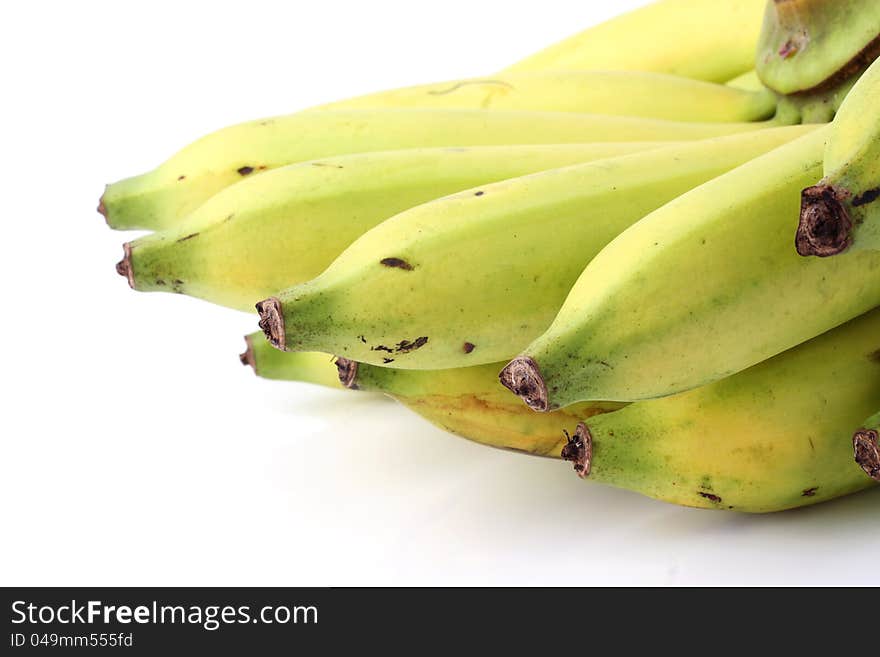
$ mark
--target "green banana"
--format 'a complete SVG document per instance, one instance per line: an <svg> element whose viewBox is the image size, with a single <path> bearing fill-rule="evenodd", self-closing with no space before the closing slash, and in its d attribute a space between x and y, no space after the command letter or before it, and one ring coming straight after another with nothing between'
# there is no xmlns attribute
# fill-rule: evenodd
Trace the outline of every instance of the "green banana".
<svg viewBox="0 0 880 657"><path fill-rule="evenodd" d="M722 83L754 67L754 53L761 26L764 0L662 0L595 26L538 52L506 69L510 72L553 70L636 70L660 72Z"/></svg>
<svg viewBox="0 0 880 657"><path fill-rule="evenodd" d="M684 192L760 154L812 130L810 126L796 126L678 145L534 174L471 189L409 209L371 229L352 244L318 278L291 288L258 304L263 329L278 348L335 353L357 361L410 369L434 369L490 363L510 357L547 327L584 266L608 241L641 217Z"/></svg>
<svg viewBox="0 0 880 657"><path fill-rule="evenodd" d="M451 432L488 445L574 460L577 471L592 480L626 488L664 501L691 506L752 512L774 511L820 502L870 486L872 482L852 466L852 452L841 436L875 406L880 390L880 360L876 356L880 332L880 310L876 310L799 346L726 379L686 393L627 405L608 403L581 403L550 413L534 414L501 388L496 379L497 363L450 370L397 370L337 360L341 379L350 387L387 393L431 422ZM321 383L331 376L331 359L326 355L273 352L257 334L251 337L247 361L260 376ZM582 422L569 441L562 434Z"/></svg>
<svg viewBox="0 0 880 657"><path fill-rule="evenodd" d="M555 71L538 73L505 73L483 78L449 81L381 92L328 104L317 108L322 110L396 108L441 108L581 112L599 112L604 114L686 121L728 122L755 121L772 117L776 106L776 95L761 86L748 90L666 74L635 71Z"/></svg>
<svg viewBox="0 0 880 657"><path fill-rule="evenodd" d="M686 193L640 221L613 241L587 266L550 327L502 372L502 381L535 410L546 410L589 399L628 401L665 396L710 383L755 364L880 305L880 255L870 252L843 259L801 259L791 246L792 218L796 215L800 190L821 171L827 125Z"/></svg>
<svg viewBox="0 0 880 657"><path fill-rule="evenodd" d="M853 450L856 462L867 475L874 480L880 482L880 446L878 446L878 435L880 435L880 413L876 413L867 419L859 430L853 434Z"/></svg>
<svg viewBox="0 0 880 657"><path fill-rule="evenodd" d="M835 84L863 69L880 53L880 4L875 0L769 0L767 4L757 52L756 70L763 83L768 87L783 94L800 93Z"/></svg>
<svg viewBox="0 0 880 657"><path fill-rule="evenodd" d="M575 463L575 470L592 480L609 483L678 504L753 512L776 511L823 501L871 486L873 482L852 465L852 450L843 438L858 419L874 409L880 392L880 360L875 356L880 342L880 309L875 311L731 377L676 396L634 403L615 413L590 418L576 432L562 455Z"/></svg>
<svg viewBox="0 0 880 657"><path fill-rule="evenodd" d="M354 239L386 218L424 202L471 187L547 169L655 148L669 142L611 142L607 143L418 149L348 155L278 168L220 191L175 227L142 237L126 245L124 259L117 267L135 290L180 292L242 310L253 311L255 302L291 285L317 277Z"/></svg>
<svg viewBox="0 0 880 657"><path fill-rule="evenodd" d="M696 123L559 112L531 112L448 109L382 109L366 110L313 111L244 123L214 132L189 145L153 171L107 186L98 208L112 228L160 229L173 225L220 190L246 178L288 164L351 153L421 147L603 142L608 141L668 141L691 140L749 131L789 120L786 116L763 123Z"/></svg>
<svg viewBox="0 0 880 657"><path fill-rule="evenodd" d="M863 249L880 250L880 100L880 60L876 60L859 79L845 99L832 124L824 156L823 177L819 183L803 190L800 217L795 242L798 253L805 256L832 256L847 250L858 251Z"/></svg>

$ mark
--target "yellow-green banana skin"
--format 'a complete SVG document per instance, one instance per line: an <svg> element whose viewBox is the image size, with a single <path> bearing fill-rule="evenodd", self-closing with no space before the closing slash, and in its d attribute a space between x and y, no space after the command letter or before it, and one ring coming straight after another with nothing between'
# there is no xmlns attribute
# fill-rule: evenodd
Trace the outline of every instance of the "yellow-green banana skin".
<svg viewBox="0 0 880 657"><path fill-rule="evenodd" d="M794 94L814 89L833 80L847 77L865 66L880 50L880 4L875 0L770 0L767 5L757 52L756 67L758 74L766 86L783 94Z"/></svg>
<svg viewBox="0 0 880 657"><path fill-rule="evenodd" d="M391 218L360 237L316 279L284 291L263 306L263 321L273 339L285 349L334 353L361 362L407 369L436 369L494 362L510 357L545 330L586 263L620 231L679 194L811 129L805 125L685 144L543 172L475 188L418 206ZM280 305L284 324L267 320Z"/></svg>
<svg viewBox="0 0 880 657"><path fill-rule="evenodd" d="M580 112L698 122L734 122L763 120L774 115L777 95L761 87L749 90L665 74L640 71L558 71L535 73L503 73L488 77L447 81L381 92L327 104L316 109L324 110L385 108L440 108Z"/></svg>
<svg viewBox="0 0 880 657"><path fill-rule="evenodd" d="M402 370L379 367L335 358L327 354L310 352L282 352L269 346L261 332L247 336L248 349L242 356L242 362L253 367L257 376L272 379L312 383L341 389L340 379L344 379L348 389L383 393L392 397L432 423L452 433L485 445L543 456L559 457L559 441L564 427L583 418L621 408L622 404L610 403L583 404L554 414L536 414L527 410L496 380L499 363L445 370Z"/></svg>
<svg viewBox="0 0 880 657"><path fill-rule="evenodd" d="M634 70L653 71L718 82L724 82L754 67L755 49L762 22L764 0L663 0L620 16L561 41L509 67L508 72L551 70Z"/></svg>
<svg viewBox="0 0 880 657"><path fill-rule="evenodd" d="M832 124L824 158L823 177L819 183L804 190L800 221L796 237L797 250L803 255L829 256L849 251L880 250L880 60L876 60L858 80L844 100Z"/></svg>
<svg viewBox="0 0 880 657"><path fill-rule="evenodd" d="M284 165L350 153L422 147L601 142L606 141L672 141L697 139L752 130L759 126L753 123L697 123L561 112L486 111L477 109L381 109L307 112L248 122L216 131L187 146L155 170L107 186L99 207L111 227L158 230L172 225L222 189L244 179Z"/></svg>
<svg viewBox="0 0 880 657"><path fill-rule="evenodd" d="M880 482L880 413L875 413L864 421L860 429L855 432L852 440L854 459L856 463L866 475L875 481Z"/></svg>
<svg viewBox="0 0 880 657"><path fill-rule="evenodd" d="M880 254L866 253L847 258L807 259L798 256L790 240L797 216L800 190L821 171L827 128L823 127L690 191L646 217L613 241L587 266L550 327L506 371L510 384L539 411L591 399L630 401L665 396L710 383L762 361L880 305Z"/></svg>
<svg viewBox="0 0 880 657"><path fill-rule="evenodd" d="M271 380L294 381L308 383L339 390L347 389L341 383L335 363L336 358L329 354L314 352L298 352L294 353L280 352L268 344L261 332L245 335L246 349L239 357L242 364L251 367L257 376Z"/></svg>
<svg viewBox="0 0 880 657"><path fill-rule="evenodd" d="M635 403L614 413L585 420L593 441L591 472L586 478L615 485L683 505L753 512L776 511L820 502L869 487L874 483L853 463L852 444L846 439L852 427L875 408L880 390L880 311L873 311L813 340L733 376L701 388L671 397Z"/></svg>
<svg viewBox="0 0 880 657"><path fill-rule="evenodd" d="M817 503L871 486L871 482L853 462L852 444L846 438L851 427L874 408L880 391L880 359L875 355L880 344L880 311L874 311L752 368L711 385L674 396L624 406L611 403L581 403L550 413L533 413L502 388L495 377L500 363L448 370L400 370L348 363L342 368L351 387L387 393L429 421L453 433L484 444L558 458L566 442L562 431L573 431L579 422L586 422L592 435L592 462L588 479L625 488L668 502L697 507L753 512L768 512ZM329 356L280 352L266 346L260 334L253 334L254 366L258 375L287 380L323 383L336 373Z"/></svg>
<svg viewBox="0 0 880 657"><path fill-rule="evenodd" d="M421 203L477 185L553 168L656 148L669 142L612 142L599 144L498 146L401 150L333 157L279 168L240 182L216 194L176 226L130 242L121 268L136 290L183 293L237 309L253 312L255 302L291 285L316 277L356 238L385 219Z"/></svg>

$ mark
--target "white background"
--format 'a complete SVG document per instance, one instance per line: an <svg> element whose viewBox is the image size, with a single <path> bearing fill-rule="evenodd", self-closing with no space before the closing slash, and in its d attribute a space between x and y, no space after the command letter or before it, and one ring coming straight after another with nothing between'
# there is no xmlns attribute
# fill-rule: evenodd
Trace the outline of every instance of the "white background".
<svg viewBox="0 0 880 657"><path fill-rule="evenodd" d="M255 318L180 296L134 293L112 269L128 236L108 230L94 210L104 183L150 169L194 137L228 124L378 89L488 73L579 29L641 3L445 1L432 8L412 2L55 2L5 3L0 19L3 233L2 451L0 464L0 585L642 584L878 584L880 490L805 510L758 517L679 508L576 479L568 464L487 449L436 430L393 402L368 396L259 380L237 362L242 335L255 329Z"/></svg>

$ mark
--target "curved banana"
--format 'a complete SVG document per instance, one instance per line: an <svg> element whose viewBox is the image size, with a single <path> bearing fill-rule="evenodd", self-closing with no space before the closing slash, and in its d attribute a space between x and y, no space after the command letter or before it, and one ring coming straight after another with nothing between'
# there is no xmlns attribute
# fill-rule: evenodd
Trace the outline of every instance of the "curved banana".
<svg viewBox="0 0 880 657"><path fill-rule="evenodd" d="M449 81L380 92L324 105L319 110L398 108L441 108L581 112L699 122L734 122L763 120L774 115L777 95L761 86L748 90L666 74L637 71L555 71L538 73L504 73L482 78Z"/></svg>
<svg viewBox="0 0 880 657"><path fill-rule="evenodd" d="M880 413L876 413L867 419L859 430L853 434L853 451L856 463L873 480L880 482L880 445L878 445L878 436L880 436Z"/></svg>
<svg viewBox="0 0 880 657"><path fill-rule="evenodd" d="M823 501L871 486L872 482L852 465L852 450L842 436L874 407L880 391L880 360L873 356L880 333L880 309L727 379L679 395L624 406L608 403L578 404L550 413L534 414L500 387L496 378L497 364L439 371L396 370L339 360L340 377L351 387L387 393L429 421L449 431L484 444L574 460L579 473L589 479L625 488L665 501L691 506L752 512L776 511ZM260 376L324 383L332 368L330 357L271 351L257 333L251 340L248 361ZM570 441L562 436L581 422Z"/></svg>
<svg viewBox="0 0 880 657"><path fill-rule="evenodd" d="M538 52L506 69L510 72L550 70L638 70L660 72L716 82L726 81L754 67L755 50L762 22L764 0L661 0L588 29Z"/></svg>
<svg viewBox="0 0 880 657"><path fill-rule="evenodd" d="M821 170L827 125L686 193L640 221L613 241L588 265L573 288L550 328L504 369L502 380L535 410L546 410L589 399L632 401L673 394L715 381L762 361L880 305L880 254L867 253L848 258L818 260L800 258L791 246L792 218L796 216L799 192Z"/></svg>
<svg viewBox="0 0 880 657"><path fill-rule="evenodd" d="M530 112L447 109L383 109L306 112L245 123L215 131L186 147L153 171L108 185L98 207L111 227L159 229L172 225L223 188L264 171L289 164L350 153L422 147L603 142L608 141L669 141L692 140L750 131L789 119L785 117L762 123L696 123L560 112Z"/></svg>
<svg viewBox="0 0 880 657"><path fill-rule="evenodd" d="M859 419L875 408L880 388L880 361L870 355L876 350L880 333L880 311L875 311L731 377L677 396L635 403L615 413L590 418L576 432L563 454L583 476L682 505L753 512L776 511L820 502L869 487L874 483L852 464L852 448L844 438Z"/></svg>
<svg viewBox="0 0 880 657"><path fill-rule="evenodd" d="M796 235L796 249L801 255L832 256L850 249L856 252L863 249L880 250L880 99L880 60L876 60L859 79L844 100L832 124L824 158L823 177L819 183L803 189L800 219Z"/></svg>
<svg viewBox="0 0 880 657"><path fill-rule="evenodd" d="M179 292L252 313L256 301L287 287L316 277L356 238L385 219L418 204L471 187L543 170L655 148L669 142L611 142L598 144L498 146L401 150L340 156L278 168L220 191L175 227L141 237L125 246L125 257L117 267L135 290Z"/></svg>
<svg viewBox="0 0 880 657"><path fill-rule="evenodd" d="M586 262L623 229L676 196L750 159L811 130L805 125L672 146L525 176L475 188L418 206L381 223L354 242L318 277L258 304L263 329L278 348L335 353L360 362L411 369L434 369L490 363L509 357L546 329Z"/></svg>

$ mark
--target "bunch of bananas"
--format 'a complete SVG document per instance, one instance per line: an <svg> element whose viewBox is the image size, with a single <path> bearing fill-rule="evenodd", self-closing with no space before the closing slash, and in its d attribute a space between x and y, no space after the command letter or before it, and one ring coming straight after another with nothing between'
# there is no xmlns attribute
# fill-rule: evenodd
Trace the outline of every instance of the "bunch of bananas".
<svg viewBox="0 0 880 657"><path fill-rule="evenodd" d="M494 75L382 92L220 130L193 143L151 172L108 185L98 208L112 228L154 231L127 244L117 270L135 290L178 292L241 310L258 309L262 331L249 336L242 360L263 377L386 393L440 427L480 443L573 461L578 475L686 506L765 512L814 503L869 487L880 473L880 268L880 62L880 3L870 0L662 0L571 37Z"/></svg>

